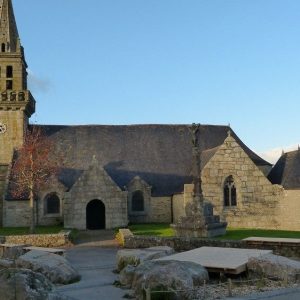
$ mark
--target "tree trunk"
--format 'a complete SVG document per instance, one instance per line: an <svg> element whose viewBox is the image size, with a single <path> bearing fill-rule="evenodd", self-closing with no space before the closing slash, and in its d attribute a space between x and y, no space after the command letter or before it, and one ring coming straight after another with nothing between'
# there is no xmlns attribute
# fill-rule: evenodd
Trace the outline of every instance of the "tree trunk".
<svg viewBox="0 0 300 300"><path fill-rule="evenodd" d="M30 232L32 235L35 231L35 219L34 198L33 192L31 189L30 194L30 207L31 213L30 228Z"/></svg>
<svg viewBox="0 0 300 300"><path fill-rule="evenodd" d="M33 179L34 181L33 170L33 156L31 152L30 157L30 175L31 175L30 180L30 184L29 188L30 190L30 201L31 217L30 228L30 232L31 234L35 233L35 204L34 193L33 188L34 190L34 184Z"/></svg>

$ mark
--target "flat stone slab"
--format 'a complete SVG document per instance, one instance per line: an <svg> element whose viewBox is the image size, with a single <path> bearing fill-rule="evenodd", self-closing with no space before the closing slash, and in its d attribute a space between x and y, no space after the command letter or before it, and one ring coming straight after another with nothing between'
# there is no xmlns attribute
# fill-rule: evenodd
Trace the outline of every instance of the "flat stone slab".
<svg viewBox="0 0 300 300"><path fill-rule="evenodd" d="M244 239L242 239L246 241L263 242L281 243L296 243L296 244L300 243L300 239L292 238L278 238L260 237L249 237Z"/></svg>
<svg viewBox="0 0 300 300"><path fill-rule="evenodd" d="M29 247L24 247L24 250L27 251L37 250L39 251L46 252L54 254L63 255L65 252L65 250L63 249L50 248L38 247L31 246Z"/></svg>
<svg viewBox="0 0 300 300"><path fill-rule="evenodd" d="M239 274L246 271L246 266L248 262L249 258L255 257L259 257L263 255L272 253L272 250L243 249L233 248L209 247L203 247L192 250L180 253L158 259L159 260L170 260L185 261L197 263L208 269L209 272L221 272L235 274Z"/></svg>

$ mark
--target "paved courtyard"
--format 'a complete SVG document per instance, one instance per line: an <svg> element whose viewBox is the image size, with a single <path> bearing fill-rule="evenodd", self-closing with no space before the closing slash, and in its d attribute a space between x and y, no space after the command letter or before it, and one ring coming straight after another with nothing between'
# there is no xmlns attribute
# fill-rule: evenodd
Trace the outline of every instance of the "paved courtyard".
<svg viewBox="0 0 300 300"><path fill-rule="evenodd" d="M112 272L115 268L116 254L118 250L116 242L113 240L114 232L110 231L98 232L80 233L78 237L77 245L66 252L66 257L79 272L82 277L81 281L70 285L59 287L57 288L57 292L61 295L67 296L71 299L87 299L91 300L108 299L113 300L124 299L123 297L128 291L120 289L113 285L114 281L118 279L118 275Z"/></svg>
<svg viewBox="0 0 300 300"><path fill-rule="evenodd" d="M56 291L58 294L66 296L70 299L107 300L105 299L115 300L124 299L123 296L128 293L128 290L123 290L114 286L113 284L115 280L118 280L118 275L113 272L116 265L116 254L118 250L116 242L113 239L114 231L104 231L100 232L96 232L80 233L76 247L71 248L66 251L66 257L79 272L82 277L81 281L70 285L58 287ZM296 300L300 299L300 288L296 289L288 289L253 295L241 298L227 298L233 300Z"/></svg>

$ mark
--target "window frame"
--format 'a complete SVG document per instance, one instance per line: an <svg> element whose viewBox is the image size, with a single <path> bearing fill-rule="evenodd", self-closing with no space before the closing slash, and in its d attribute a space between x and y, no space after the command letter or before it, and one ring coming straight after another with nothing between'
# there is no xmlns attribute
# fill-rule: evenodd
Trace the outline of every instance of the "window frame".
<svg viewBox="0 0 300 300"><path fill-rule="evenodd" d="M136 191L132 192L131 199L131 212L134 213L144 213L145 211L145 199L144 194L142 190L134 190ZM134 202L138 203L137 207L139 207L140 203L142 203L142 205L140 207L143 209L139 209L137 210L135 206L134 208ZM137 197L136 199L134 198ZM142 202L141 200L142 198Z"/></svg>
<svg viewBox="0 0 300 300"><path fill-rule="evenodd" d="M44 198L44 216L49 217L56 217L61 216L61 199L57 193L53 192L52 193L48 193ZM48 208L48 202L51 197L56 197L58 201L58 212L49 212Z"/></svg>
<svg viewBox="0 0 300 300"><path fill-rule="evenodd" d="M224 208L236 208L237 206L237 190L235 181L233 176L231 175L230 175L226 177L226 178L223 185L223 204Z"/></svg>

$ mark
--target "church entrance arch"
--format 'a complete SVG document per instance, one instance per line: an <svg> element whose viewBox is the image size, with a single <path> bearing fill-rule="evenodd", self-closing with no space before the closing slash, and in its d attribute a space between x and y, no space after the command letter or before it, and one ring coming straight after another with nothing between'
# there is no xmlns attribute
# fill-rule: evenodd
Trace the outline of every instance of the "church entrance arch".
<svg viewBox="0 0 300 300"><path fill-rule="evenodd" d="M90 230L105 229L105 207L104 203L100 200L92 200L87 204L86 211L86 228Z"/></svg>

